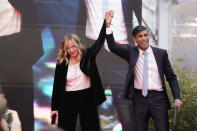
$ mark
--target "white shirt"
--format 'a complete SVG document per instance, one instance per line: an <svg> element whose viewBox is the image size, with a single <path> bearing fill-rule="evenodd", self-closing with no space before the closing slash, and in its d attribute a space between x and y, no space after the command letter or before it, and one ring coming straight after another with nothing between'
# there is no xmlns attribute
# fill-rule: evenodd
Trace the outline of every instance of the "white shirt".
<svg viewBox="0 0 197 131"><path fill-rule="evenodd" d="M161 91L163 90L161 81L159 72L157 64L151 47L149 46L150 47L146 50L148 54L148 90L152 90ZM139 56L136 64L134 70L134 88L141 90L142 90L143 74L144 68L143 70L144 66L144 57L143 52L142 50L138 48L139 50Z"/></svg>
<svg viewBox="0 0 197 131"><path fill-rule="evenodd" d="M21 29L22 17L21 13L17 10L10 4L8 0L1 0L0 3L0 36L10 35L16 33L20 32Z"/></svg>
<svg viewBox="0 0 197 131"><path fill-rule="evenodd" d="M129 43L127 33L127 31L124 19L124 15L122 7L122 1L120 0L109 0L109 10L113 10L114 12L114 16L111 23L113 26L112 25L113 31L113 33L116 43L123 44L127 44Z"/></svg>
<svg viewBox="0 0 197 131"><path fill-rule="evenodd" d="M104 12L103 0L85 0L85 2L87 10L87 14L86 29L86 36L90 39L96 40L98 37L100 30L102 26L103 21L105 13Z"/></svg>
<svg viewBox="0 0 197 131"><path fill-rule="evenodd" d="M80 66L80 62L79 62L76 64L68 66L67 78L66 81L67 81L66 84L66 91L73 91L82 90L90 87L90 78L81 71Z"/></svg>
<svg viewBox="0 0 197 131"><path fill-rule="evenodd" d="M130 43L128 41L127 32L125 24L123 11L122 8L122 4L121 0L85 0L85 2L87 9L87 15L86 32L86 36L91 39L96 40L98 37L100 30L102 26L103 20L106 12L110 10L114 10L114 16L112 22L114 29L113 27L114 37L116 42L122 44L126 44Z"/></svg>

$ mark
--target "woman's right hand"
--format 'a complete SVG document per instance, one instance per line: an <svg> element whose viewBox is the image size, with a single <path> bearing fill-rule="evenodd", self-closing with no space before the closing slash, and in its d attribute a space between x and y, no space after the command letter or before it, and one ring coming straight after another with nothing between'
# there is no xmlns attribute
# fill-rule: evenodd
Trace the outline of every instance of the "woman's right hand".
<svg viewBox="0 0 197 131"><path fill-rule="evenodd" d="M58 117L58 115L59 115L57 110L54 111L51 111L51 115L50 116L51 120L52 120L53 115L56 115L56 119L54 124L51 125L56 125Z"/></svg>

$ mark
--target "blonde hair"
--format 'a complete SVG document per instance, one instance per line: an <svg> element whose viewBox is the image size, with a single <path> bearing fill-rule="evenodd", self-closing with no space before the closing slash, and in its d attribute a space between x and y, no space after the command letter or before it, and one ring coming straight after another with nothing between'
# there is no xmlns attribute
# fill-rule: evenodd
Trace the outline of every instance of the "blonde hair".
<svg viewBox="0 0 197 131"><path fill-rule="evenodd" d="M77 47L78 51L79 52L77 58L80 60L81 59L84 48L84 47L81 42L78 36L74 34L67 34L69 35L65 35L62 42L61 47L60 47L57 59L59 64L61 64L65 59L67 65L68 63L69 57L69 53L68 55L66 47L69 41L72 40L70 41L74 42L75 46Z"/></svg>
<svg viewBox="0 0 197 131"><path fill-rule="evenodd" d="M5 94L0 93L0 121L1 119L4 115L7 109L7 101L4 95Z"/></svg>

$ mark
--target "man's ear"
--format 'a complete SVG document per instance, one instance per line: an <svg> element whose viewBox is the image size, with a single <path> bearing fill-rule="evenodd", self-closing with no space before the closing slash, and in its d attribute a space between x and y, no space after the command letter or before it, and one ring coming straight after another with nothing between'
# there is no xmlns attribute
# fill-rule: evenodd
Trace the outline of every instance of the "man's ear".
<svg viewBox="0 0 197 131"><path fill-rule="evenodd" d="M132 37L133 42L136 43L136 38L134 37Z"/></svg>

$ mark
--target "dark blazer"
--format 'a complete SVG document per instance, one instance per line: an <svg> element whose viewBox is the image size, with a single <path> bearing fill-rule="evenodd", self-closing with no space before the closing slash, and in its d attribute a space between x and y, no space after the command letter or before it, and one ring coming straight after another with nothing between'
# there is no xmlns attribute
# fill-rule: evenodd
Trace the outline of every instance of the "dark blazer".
<svg viewBox="0 0 197 131"><path fill-rule="evenodd" d="M134 96L134 74L133 74L136 63L138 59L139 53L138 47L131 44L126 47L126 48L121 46L117 44L115 44L113 34L109 34L111 35L106 35L107 41L109 48L111 51L127 61L129 63L129 67L127 76L126 80L122 94L126 99L132 100ZM174 73L169 60L168 57L167 51L166 50L150 46L152 47L153 53L155 57L159 72L162 84L163 90L163 92L166 97L166 99L168 103L168 107L170 110L170 104L165 84L165 81L164 74L168 82L170 86L174 99L180 99L180 93L179 86L176 75Z"/></svg>
<svg viewBox="0 0 197 131"><path fill-rule="evenodd" d="M104 21L103 25L98 38L95 42L90 48L86 48L83 53L82 57L80 61L80 68L84 74L85 74L90 77L91 83L91 87L89 88L93 88L93 98L95 102L96 105L99 105L105 101L106 99L102 85L100 77L98 71L96 63L96 57L102 46L104 42L105 38L106 26ZM67 73L68 69L68 65L64 60L60 65L57 61L57 63L55 71L54 82L52 95L51 110L58 110L58 111L64 108L64 101L66 93L65 89Z"/></svg>

